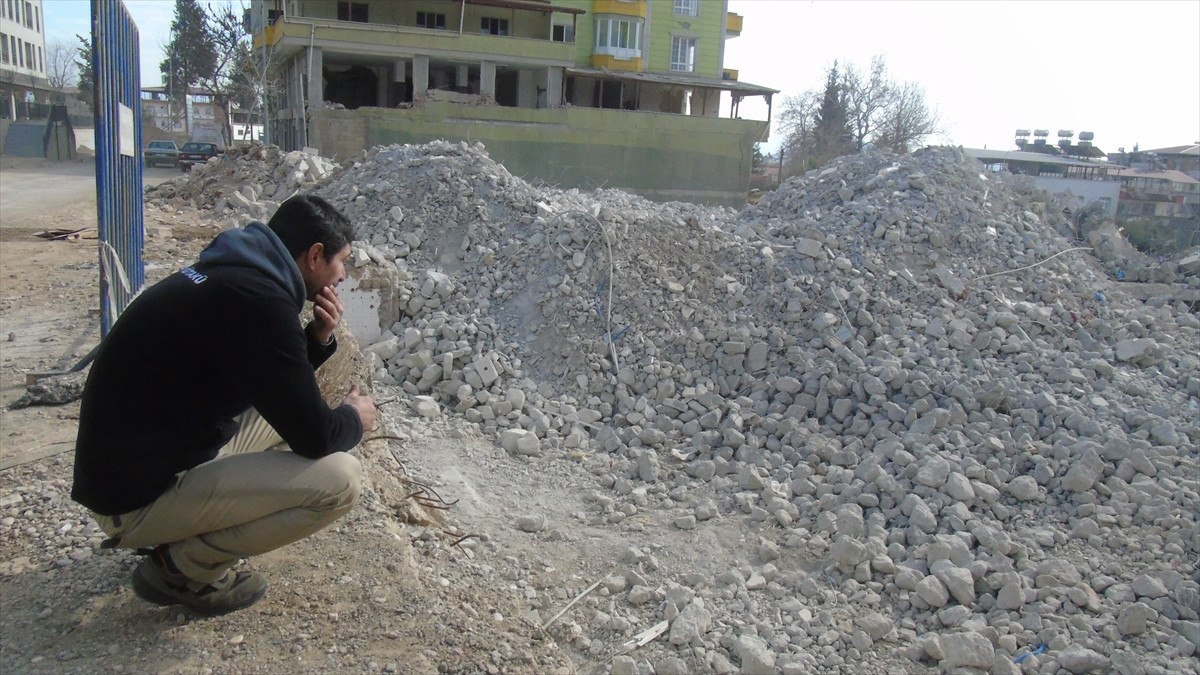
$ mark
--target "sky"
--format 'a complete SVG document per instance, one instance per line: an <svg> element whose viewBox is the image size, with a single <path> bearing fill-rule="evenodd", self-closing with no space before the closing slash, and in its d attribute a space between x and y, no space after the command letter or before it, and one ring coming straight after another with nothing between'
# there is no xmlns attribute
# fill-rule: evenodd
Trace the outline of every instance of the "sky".
<svg viewBox="0 0 1200 675"><path fill-rule="evenodd" d="M1012 150L1015 129L1049 129L1052 143L1060 129L1094 132L1094 145L1110 152L1139 145L1142 150L1200 142L1200 0L988 1L729 0L729 10L744 16L742 35L727 41L724 66L739 71L739 80L780 90L772 101L775 119L786 98L823 87L825 74L835 60L866 70L874 55L883 55L893 80L917 82L925 89L927 103L938 113L943 132L927 142ZM140 31L142 86L160 84L159 68L173 10L172 0L123 0ZM89 0L43 0L48 42L90 32ZM761 98L748 98L739 108L743 118L766 119L767 109ZM781 139L774 121L768 151L777 147Z"/></svg>

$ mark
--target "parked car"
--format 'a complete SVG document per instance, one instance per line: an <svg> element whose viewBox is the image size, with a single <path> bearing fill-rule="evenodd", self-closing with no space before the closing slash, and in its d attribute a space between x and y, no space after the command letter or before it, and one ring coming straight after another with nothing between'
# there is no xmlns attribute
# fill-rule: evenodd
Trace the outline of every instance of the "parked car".
<svg viewBox="0 0 1200 675"><path fill-rule="evenodd" d="M206 162L209 159L218 155L219 151L217 145L213 143L195 142L189 142L184 145L180 151L179 158L179 164L181 171L189 171L194 164Z"/></svg>
<svg viewBox="0 0 1200 675"><path fill-rule="evenodd" d="M145 149L143 154L144 158L144 163L148 166L152 166L163 164L170 166L177 166L179 161L179 149L174 141L164 140L151 141Z"/></svg>

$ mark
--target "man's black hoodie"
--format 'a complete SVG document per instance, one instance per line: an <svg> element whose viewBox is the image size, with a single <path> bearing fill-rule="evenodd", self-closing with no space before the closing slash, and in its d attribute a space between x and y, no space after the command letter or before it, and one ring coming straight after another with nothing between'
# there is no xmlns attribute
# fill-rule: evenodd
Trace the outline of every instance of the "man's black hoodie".
<svg viewBox="0 0 1200 675"><path fill-rule="evenodd" d="M313 371L335 351L337 345L322 346L306 334L297 318L307 296L301 272L279 238L266 226L255 221L245 228L221 233L201 254L195 265L173 274L145 291L128 306L104 340L92 366L82 398L71 498L99 514L117 515L148 505L173 484L175 474L215 458L218 450L238 431L234 418L253 406L295 452L311 459L352 448L361 439L362 427L357 413L347 404L331 410L321 396Z"/></svg>

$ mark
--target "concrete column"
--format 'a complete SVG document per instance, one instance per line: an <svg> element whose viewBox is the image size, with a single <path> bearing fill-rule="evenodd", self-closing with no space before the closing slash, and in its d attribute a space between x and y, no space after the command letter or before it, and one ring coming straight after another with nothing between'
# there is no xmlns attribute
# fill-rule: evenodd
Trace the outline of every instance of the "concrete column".
<svg viewBox="0 0 1200 675"><path fill-rule="evenodd" d="M423 99L429 87L429 57L424 55L418 55L413 57L413 96L414 100Z"/></svg>
<svg viewBox="0 0 1200 675"><path fill-rule="evenodd" d="M457 66L456 73L456 79L455 86L461 88L466 88L469 84L469 66L465 64L461 64Z"/></svg>
<svg viewBox="0 0 1200 675"><path fill-rule="evenodd" d="M395 61L393 69L393 81L397 83L405 83L407 78L406 73L407 62L403 59L399 59Z"/></svg>
<svg viewBox="0 0 1200 675"><path fill-rule="evenodd" d="M319 47L312 47L310 51L308 79L308 94L309 110L313 111L320 108L324 99L323 92L323 50Z"/></svg>
<svg viewBox="0 0 1200 675"><path fill-rule="evenodd" d="M548 67L546 73L546 95L547 105L552 108L561 107L563 94L563 69L560 67Z"/></svg>
<svg viewBox="0 0 1200 675"><path fill-rule="evenodd" d="M388 100L389 81L388 74L389 68L386 66L380 66L373 69L377 79L377 98L376 105L379 107L389 107Z"/></svg>
<svg viewBox="0 0 1200 675"><path fill-rule="evenodd" d="M537 107L537 85L535 78L534 72L528 69L523 68L518 71L518 92L517 103L518 107Z"/></svg>
<svg viewBox="0 0 1200 675"><path fill-rule="evenodd" d="M480 71L480 94L494 99L496 92L496 66L495 62L489 61L482 61Z"/></svg>

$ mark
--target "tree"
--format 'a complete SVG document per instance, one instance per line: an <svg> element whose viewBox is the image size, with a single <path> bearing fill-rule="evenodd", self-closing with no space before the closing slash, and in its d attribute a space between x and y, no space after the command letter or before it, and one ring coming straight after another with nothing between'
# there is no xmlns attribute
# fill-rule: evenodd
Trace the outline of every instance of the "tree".
<svg viewBox="0 0 1200 675"><path fill-rule="evenodd" d="M877 55L872 60L870 71L864 74L852 64L846 66L842 81L848 125L852 134L856 149L861 150L867 140L882 123L893 94L893 84L887 79L886 66L883 56Z"/></svg>
<svg viewBox="0 0 1200 675"><path fill-rule="evenodd" d="M45 57L45 66L48 81L51 87L60 91L78 82L77 66L75 62L76 52L67 41L60 39L54 39L47 45Z"/></svg>
<svg viewBox="0 0 1200 675"><path fill-rule="evenodd" d="M243 109L258 109L264 128L264 140L270 141L270 108L283 92L282 83L278 76L279 70L279 60L274 49L268 46L257 50L248 47L243 52L242 63L237 69L240 79L236 101Z"/></svg>
<svg viewBox="0 0 1200 675"><path fill-rule="evenodd" d="M790 96L785 98L779 117L780 130L782 134L780 179L814 168L818 162L809 158L815 145L815 116L821 101L821 95L813 89L796 96Z"/></svg>
<svg viewBox="0 0 1200 675"><path fill-rule="evenodd" d="M877 146L898 154L908 153L925 138L938 132L939 128L939 121L937 113L926 105L924 90L919 84L909 81L895 88L892 94L877 136Z"/></svg>
<svg viewBox="0 0 1200 675"><path fill-rule="evenodd" d="M248 40L240 17L229 5L219 10L210 6L206 14L206 32L209 37L214 56L207 69L200 72L196 82L213 97L213 102L222 111L222 126L227 145L233 138L230 120L231 105L236 100L250 98L256 95L253 79L254 73Z"/></svg>
<svg viewBox="0 0 1200 675"><path fill-rule="evenodd" d="M851 149L851 138L843 83L839 76L838 66L836 60L827 73L827 78L820 106L816 113L814 127L814 137L815 145L813 154L823 161L848 153Z"/></svg>
<svg viewBox="0 0 1200 675"><path fill-rule="evenodd" d="M837 62L829 69L823 90L810 89L798 96L786 97L779 118L784 140L782 147L786 160L782 174L793 174L817 167L835 157L862 149L869 143L896 153L907 152L927 137L939 132L937 113L927 105L923 88L914 82L896 83L888 77L884 57L876 56L865 74L850 63L840 70Z"/></svg>
<svg viewBox="0 0 1200 675"><path fill-rule="evenodd" d="M764 164L764 156L761 147L761 143L755 143L753 148L751 172L754 173L759 173L762 171Z"/></svg>
<svg viewBox="0 0 1200 675"><path fill-rule="evenodd" d="M76 37L80 44L76 51L75 64L78 75L77 90L77 97L84 102L94 113L95 105L94 77L93 68L92 45L90 37L86 37L77 34Z"/></svg>
<svg viewBox="0 0 1200 675"><path fill-rule="evenodd" d="M170 39L165 48L166 57L159 65L170 98L180 97L186 108L188 95L193 86L199 83L204 74L211 73L215 66L218 56L205 11L195 0L175 0L174 15L170 29Z"/></svg>

